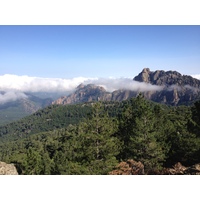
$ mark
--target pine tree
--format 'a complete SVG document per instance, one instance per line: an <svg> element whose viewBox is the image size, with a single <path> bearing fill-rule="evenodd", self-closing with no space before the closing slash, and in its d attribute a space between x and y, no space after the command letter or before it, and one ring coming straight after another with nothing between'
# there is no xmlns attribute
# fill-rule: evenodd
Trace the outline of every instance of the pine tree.
<svg viewBox="0 0 200 200"><path fill-rule="evenodd" d="M84 172L91 174L106 174L110 171L115 167L117 163L116 156L119 152L119 141L114 135L117 129L117 122L113 119L108 117L108 114L104 110L102 104L99 102L93 105L93 111L89 119L84 122L80 123L78 127L78 140L80 141L81 145L78 152L80 157L79 160L85 167L86 171Z"/></svg>
<svg viewBox="0 0 200 200"><path fill-rule="evenodd" d="M122 116L118 135L124 143L124 147L120 157L124 160L130 159L134 159L137 161L141 161L144 165L146 170L153 170L159 168L163 163L165 159L165 153L162 146L159 141L160 139L161 131L158 126L155 113L152 107L148 101L144 99L144 98L141 94L136 98L131 99L130 103L125 110Z"/></svg>

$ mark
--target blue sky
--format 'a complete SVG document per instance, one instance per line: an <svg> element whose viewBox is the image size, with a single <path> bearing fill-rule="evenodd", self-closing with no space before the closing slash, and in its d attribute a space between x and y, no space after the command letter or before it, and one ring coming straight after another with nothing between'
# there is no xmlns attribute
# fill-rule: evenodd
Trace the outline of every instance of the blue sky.
<svg viewBox="0 0 200 200"><path fill-rule="evenodd" d="M183 74L200 74L200 26L124 26L57 26L0 26L0 75L9 74L54 78L92 77L133 77L139 73L143 68L147 67L154 71L158 69L167 70L176 70Z"/></svg>

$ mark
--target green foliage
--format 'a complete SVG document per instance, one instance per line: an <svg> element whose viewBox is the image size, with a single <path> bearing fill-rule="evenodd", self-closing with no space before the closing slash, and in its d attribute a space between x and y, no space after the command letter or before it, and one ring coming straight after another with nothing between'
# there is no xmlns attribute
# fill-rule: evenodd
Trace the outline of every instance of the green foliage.
<svg viewBox="0 0 200 200"><path fill-rule="evenodd" d="M0 143L1 141L10 140L14 140L19 138L24 138L31 134L39 133L41 132L50 131L62 128L64 128L71 124L76 124L88 115L91 111L91 106L85 105L65 105L67 106L59 105L53 105L41 110L37 111L36 113L30 116L24 118L16 122L11 123L7 125L3 126L0 127Z"/></svg>
<svg viewBox="0 0 200 200"><path fill-rule="evenodd" d="M42 160L41 156L38 151L35 150L31 148L29 148L27 152L27 155L25 161L25 174L30 174L30 175L34 174L37 175L41 174L42 170L41 165Z"/></svg>
<svg viewBox="0 0 200 200"><path fill-rule="evenodd" d="M78 134L77 138L81 143L79 150L79 155L81 155L80 159L81 163L85 166L89 174L106 174L110 171L115 167L117 163L116 156L119 152L119 145L120 141L113 135L117 130L117 125L116 120L108 117L108 114L105 113L102 107L102 104L98 103L94 105L92 114L90 118L84 122L80 123L78 127Z"/></svg>
<svg viewBox="0 0 200 200"><path fill-rule="evenodd" d="M52 106L38 112L31 116L17 122L1 127L0 131L2 135L0 138L0 160L9 163L14 163L20 174L65 174L67 175L72 174L76 175L85 174L108 174L120 162L129 159L134 159L143 163L147 172L161 169L162 167L171 166L178 162L187 165L195 164L200 162L199 112L199 101L191 107L182 106L176 107L168 107L145 100L143 96L139 96L128 101L120 102L104 102L63 106Z"/></svg>
<svg viewBox="0 0 200 200"><path fill-rule="evenodd" d="M190 112L194 110L193 106L192 108L182 106L171 109L167 116L168 118L168 127L167 142L170 143L170 150L168 154L167 165L172 165L176 163L178 161L186 165L189 165L194 164L200 161L200 158L198 153L200 150L200 140L197 136L193 130L190 125L192 120L192 112Z"/></svg>
<svg viewBox="0 0 200 200"><path fill-rule="evenodd" d="M159 141L162 141L161 137L163 136L162 131L164 130L159 128L156 117L155 113L156 109L153 108L148 101L147 102L141 94L136 98L131 100L130 104L127 107L122 115L120 128L119 133L119 137L123 140L124 144L124 148L121 154L121 158L126 160L132 158L139 161L143 162L147 170L152 170L150 169L161 167L165 159L165 153L164 148ZM159 108L157 106L157 113Z"/></svg>

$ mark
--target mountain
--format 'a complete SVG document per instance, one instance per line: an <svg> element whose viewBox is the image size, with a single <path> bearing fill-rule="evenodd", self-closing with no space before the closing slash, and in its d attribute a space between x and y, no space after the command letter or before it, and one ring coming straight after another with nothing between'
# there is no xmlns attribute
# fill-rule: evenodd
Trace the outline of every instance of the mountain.
<svg viewBox="0 0 200 200"><path fill-rule="evenodd" d="M154 72L150 71L150 69L149 68L145 68L140 74L133 79L134 80L139 82L143 82L163 87L162 91L155 92L150 95L149 98L150 99L156 102L171 105L188 105L192 103L200 98L200 80L194 78L190 76L185 75L181 75L179 72L173 71L168 71L166 72L162 70L158 70ZM143 94L147 97L146 93Z"/></svg>
<svg viewBox="0 0 200 200"><path fill-rule="evenodd" d="M148 68L144 68L140 74L133 79L136 81L149 83L153 85L166 86L170 86L174 85L178 86L183 87L187 85L195 88L199 88L200 86L200 80L194 78L190 76L185 75L181 75L179 72L173 71L168 71L166 72L162 70L158 70L154 72L150 71L150 69Z"/></svg>
<svg viewBox="0 0 200 200"><path fill-rule="evenodd" d="M62 105L69 104L73 104L81 102L87 102L103 100L110 100L109 95L110 97L110 93L106 92L106 91L103 87L97 86L93 84L89 84L85 86L86 85L80 84L77 88L77 90L73 93L67 96L63 96L52 103L53 104L64 104Z"/></svg>
<svg viewBox="0 0 200 200"><path fill-rule="evenodd" d="M51 98L47 98L43 99L27 93L26 96L26 98L21 98L15 101L5 102L7 103L1 104L0 105L0 125L3 125L22 118L31 114L39 110L40 109L45 107L51 104L53 100Z"/></svg>
<svg viewBox="0 0 200 200"><path fill-rule="evenodd" d="M111 93L112 92L107 92L103 87L94 85L95 84L90 84L86 85L80 84L77 88L75 92L67 96L63 96L52 103L53 104L61 104L65 105L68 104L72 104L84 102L101 101L120 101L129 99L131 97L136 96L137 93L133 92L134 91L122 90L117 90Z"/></svg>
<svg viewBox="0 0 200 200"><path fill-rule="evenodd" d="M135 90L118 90L111 92L107 92L103 87L92 84L84 85L82 84L78 86L75 92L67 96L63 96L52 103L55 104L72 104L84 102L99 101L121 101L129 99L136 96L141 92L144 96L144 97L155 102L164 104L169 105L189 105L200 98L200 80L195 79L190 76L182 75L175 71L167 71L159 70L152 72L147 68L146 68L133 79L133 84L136 82L144 83L153 85L158 86L159 90L149 90L145 91L145 88L142 92L138 87L138 90L134 89Z"/></svg>

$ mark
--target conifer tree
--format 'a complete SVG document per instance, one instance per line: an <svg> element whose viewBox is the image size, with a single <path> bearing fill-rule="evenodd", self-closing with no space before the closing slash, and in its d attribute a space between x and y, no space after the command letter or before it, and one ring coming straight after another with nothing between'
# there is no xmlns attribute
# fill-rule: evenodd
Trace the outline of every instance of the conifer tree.
<svg viewBox="0 0 200 200"><path fill-rule="evenodd" d="M108 114L104 110L102 104L99 102L93 105L93 111L89 119L84 122L80 123L78 127L78 139L82 145L79 149L79 157L81 154L80 160L82 164L86 167L86 173L93 174L106 174L110 171L115 167L117 163L116 156L119 152L119 141L114 135L117 129L117 122L113 119L108 117Z"/></svg>
<svg viewBox="0 0 200 200"><path fill-rule="evenodd" d="M124 143L124 147L120 157L124 160L130 159L134 159L137 161L141 161L144 165L147 170L153 170L161 166L165 159L165 153L163 150L163 148L159 142L160 129L158 129L157 122L154 111L149 102L140 94L137 98L131 99L130 103L125 110L122 116L118 135Z"/></svg>

